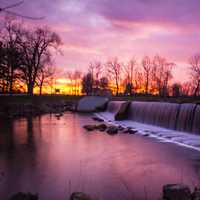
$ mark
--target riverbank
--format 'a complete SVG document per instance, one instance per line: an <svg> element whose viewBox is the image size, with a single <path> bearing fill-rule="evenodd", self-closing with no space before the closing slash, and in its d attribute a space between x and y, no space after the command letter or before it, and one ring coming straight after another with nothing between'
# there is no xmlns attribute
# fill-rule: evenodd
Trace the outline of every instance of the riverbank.
<svg viewBox="0 0 200 200"><path fill-rule="evenodd" d="M11 96L0 96L0 117L6 117L11 118L22 117L35 116L47 113L59 113L64 112L68 110L73 110L81 97L79 96L54 95L44 95L40 96L36 95L32 96L24 95L15 95Z"/></svg>
<svg viewBox="0 0 200 200"><path fill-rule="evenodd" d="M6 117L11 118L28 116L32 116L39 115L47 113L58 113L63 112L69 110L75 110L76 106L78 102L83 96L79 96L57 95L35 95L31 96L27 95L22 95L0 95L0 117ZM109 97L110 100L115 101L157 101L161 102L180 103L200 103L200 97L192 98L194 97L177 97L179 98L170 97L162 98L158 96L144 95L136 95L132 96L122 96L114 97L116 96Z"/></svg>

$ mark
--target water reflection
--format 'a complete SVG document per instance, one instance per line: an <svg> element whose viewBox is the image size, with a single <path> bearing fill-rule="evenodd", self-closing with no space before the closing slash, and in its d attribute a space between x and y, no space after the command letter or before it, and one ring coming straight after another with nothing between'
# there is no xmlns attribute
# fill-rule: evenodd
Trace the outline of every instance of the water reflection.
<svg viewBox="0 0 200 200"><path fill-rule="evenodd" d="M161 190L163 184L181 182L188 184L192 187L199 184L199 153L180 147L170 144L163 144L151 139L139 136L127 135L118 135L113 137L99 132L93 133L88 133L82 129L82 125L89 123L94 123L89 116L66 113L60 120L57 120L54 115L47 115L39 117L22 119L13 121L0 121L0 199L7 199L9 194L20 191L25 191L38 192L43 200L53 200L57 199L62 200L67 199L70 191L79 190L87 192L101 199L109 200L116 199L133 199L133 197L138 200L147 198L150 199L159 199Z"/></svg>

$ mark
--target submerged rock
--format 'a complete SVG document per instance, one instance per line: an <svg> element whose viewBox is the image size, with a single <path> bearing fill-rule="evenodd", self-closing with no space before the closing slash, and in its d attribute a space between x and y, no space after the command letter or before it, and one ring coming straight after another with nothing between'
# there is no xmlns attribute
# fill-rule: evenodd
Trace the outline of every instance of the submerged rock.
<svg viewBox="0 0 200 200"><path fill-rule="evenodd" d="M138 132L138 131L133 129L129 127L129 128L124 129L123 133L134 134Z"/></svg>
<svg viewBox="0 0 200 200"><path fill-rule="evenodd" d="M100 124L96 126L96 130L97 128L98 130L103 132L104 131L108 128L107 127L105 124Z"/></svg>
<svg viewBox="0 0 200 200"><path fill-rule="evenodd" d="M96 117L91 118L95 121L101 122L105 121L103 119Z"/></svg>
<svg viewBox="0 0 200 200"><path fill-rule="evenodd" d="M191 192L188 186L187 186L183 184L168 184L163 186L163 200L191 200Z"/></svg>
<svg viewBox="0 0 200 200"><path fill-rule="evenodd" d="M96 129L96 125L85 125L82 127L88 131L92 131Z"/></svg>
<svg viewBox="0 0 200 200"><path fill-rule="evenodd" d="M130 129L128 133L130 134L134 134L138 132L139 131L135 130Z"/></svg>
<svg viewBox="0 0 200 200"><path fill-rule="evenodd" d="M71 200L95 200L93 198L86 194L81 192L75 192L71 194L70 199Z"/></svg>
<svg viewBox="0 0 200 200"><path fill-rule="evenodd" d="M39 200L39 198L37 194L25 193L20 192L18 193L13 195L9 200Z"/></svg>
<svg viewBox="0 0 200 200"><path fill-rule="evenodd" d="M121 131L123 131L125 128L121 126L118 126L118 130Z"/></svg>
<svg viewBox="0 0 200 200"><path fill-rule="evenodd" d="M110 126L109 128L108 126L107 132L108 134L113 135L117 134L118 132L118 127L114 126Z"/></svg>

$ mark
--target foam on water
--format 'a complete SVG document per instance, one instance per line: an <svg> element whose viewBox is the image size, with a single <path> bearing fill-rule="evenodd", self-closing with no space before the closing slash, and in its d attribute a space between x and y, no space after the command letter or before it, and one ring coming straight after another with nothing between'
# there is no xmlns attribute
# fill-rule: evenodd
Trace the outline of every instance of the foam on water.
<svg viewBox="0 0 200 200"><path fill-rule="evenodd" d="M199 151L200 151L200 136L198 135L193 134L185 132L172 130L152 125L138 122L129 119L127 120L119 121L115 121L114 118L114 114L110 112L106 111L107 112L96 113L94 114L101 118L106 122L110 124L123 126L124 127L130 127L133 129L139 131L135 134L146 135L148 134L149 138L150 137L158 139L161 142L167 142L174 143L178 145L182 146ZM199 118L196 115L195 122L198 128L200 126L198 123ZM174 108L170 111L166 111L166 113L169 112L175 112L172 110L176 108ZM198 106L198 112L200 112L200 106ZM141 114L137 112L139 118ZM153 104L150 105L153 106Z"/></svg>

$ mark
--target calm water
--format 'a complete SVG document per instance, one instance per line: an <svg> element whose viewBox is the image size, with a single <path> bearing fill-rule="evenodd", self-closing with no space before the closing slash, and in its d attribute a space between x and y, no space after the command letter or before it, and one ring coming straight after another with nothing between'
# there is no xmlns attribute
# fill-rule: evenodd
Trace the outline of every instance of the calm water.
<svg viewBox="0 0 200 200"><path fill-rule="evenodd" d="M200 153L173 144L161 143L154 139L147 138L142 136L119 134L115 136L110 136L101 132L87 133L81 126L90 123L95 123L89 115L82 115L67 113L58 121L53 115L45 115L40 117L10 121L0 120L0 199L5 200L13 193L21 191L29 191L35 193L39 193L41 200L61 200L68 199L69 193L73 191L84 191L103 200L145 199L152 200L161 198L162 185L169 183L173 183L182 182L188 184L192 187L199 185L200 175Z"/></svg>

